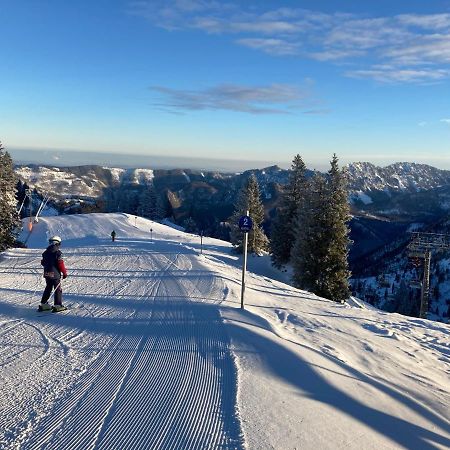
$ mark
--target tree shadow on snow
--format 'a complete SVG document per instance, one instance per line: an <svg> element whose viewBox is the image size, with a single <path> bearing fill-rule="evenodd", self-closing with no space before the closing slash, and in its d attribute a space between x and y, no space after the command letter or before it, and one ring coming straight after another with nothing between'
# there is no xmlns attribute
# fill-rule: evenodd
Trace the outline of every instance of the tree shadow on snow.
<svg viewBox="0 0 450 450"><path fill-rule="evenodd" d="M405 448L427 450L435 449L437 444L450 449L450 438L444 435L406 421L387 412L378 410L361 402L329 383L322 374L298 354L279 344L278 337L268 338L255 329L261 329L272 333L272 328L266 320L252 313L235 308L220 306L199 301L191 301L180 292L180 296L162 296L156 299L148 298L139 299L135 298L121 299L110 297L82 297L74 295L74 299L84 304L84 309L71 311L67 314L50 314L33 317L34 311L24 314L26 307L2 303L0 313L5 315L44 323L103 334L129 336L143 336L147 339L186 339L186 345L180 351L197 352L204 358L229 352L229 335L236 344L240 342L257 354L269 371L314 400L330 406L357 420ZM343 376L365 383L407 407L440 429L450 434L450 427L447 421L411 398L355 369L332 356L290 340L300 349L315 353L329 360L346 372ZM119 308L118 312L126 312L123 317L97 317L89 311L96 306ZM98 350L93 342L91 349L89 345L78 350L85 351ZM169 352L174 350L168 346L159 348L158 352ZM189 344L193 340L197 342L196 350ZM119 351L137 351L133 348L123 348ZM116 347L109 350L118 351ZM10 342L8 346L16 345Z"/></svg>
<svg viewBox="0 0 450 450"><path fill-rule="evenodd" d="M387 437L405 448L425 450L436 449L436 444L450 449L450 438L409 422L386 412L378 410L361 402L327 382L325 378L297 353L290 351L273 340L251 330L252 325L267 330L271 330L271 326L263 319L247 311L241 311L237 317L235 309L221 307L224 311L225 318L230 315L227 324L229 332L238 348L241 341L247 349L249 344L259 356L267 370L306 394L310 399L329 405L368 426L378 433ZM308 351L312 351L323 357L328 359L341 368L357 381L365 383L404 405L436 426L450 434L450 426L447 421L411 398L349 366L343 362L329 355L302 345L296 342L289 341Z"/></svg>

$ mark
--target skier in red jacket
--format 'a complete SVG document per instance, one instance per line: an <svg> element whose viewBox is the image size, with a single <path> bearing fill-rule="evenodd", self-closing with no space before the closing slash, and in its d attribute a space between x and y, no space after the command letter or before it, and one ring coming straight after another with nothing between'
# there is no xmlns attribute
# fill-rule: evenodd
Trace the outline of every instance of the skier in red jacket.
<svg viewBox="0 0 450 450"><path fill-rule="evenodd" d="M42 255L41 265L44 267L44 277L46 281L46 287L43 293L41 303L39 307L40 310L48 310L52 308L47 303L53 289L55 290L54 297L54 309L59 310L63 309L62 302L61 275L64 280L67 276L67 270L66 270L60 249L61 239L59 236L54 236L49 239L49 245Z"/></svg>

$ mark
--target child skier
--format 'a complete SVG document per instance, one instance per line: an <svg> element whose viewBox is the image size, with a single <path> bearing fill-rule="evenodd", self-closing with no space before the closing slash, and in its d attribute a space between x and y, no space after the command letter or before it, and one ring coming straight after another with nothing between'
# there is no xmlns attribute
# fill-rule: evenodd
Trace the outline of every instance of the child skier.
<svg viewBox="0 0 450 450"><path fill-rule="evenodd" d="M46 281L46 287L43 293L39 310L43 311L52 309L56 312L66 309L62 304L61 274L64 280L67 276L67 270L66 270L60 249L61 239L59 236L54 236L49 239L49 245L42 255L41 265L44 267L44 277ZM54 307L52 308L47 303L53 289L55 290L54 295Z"/></svg>

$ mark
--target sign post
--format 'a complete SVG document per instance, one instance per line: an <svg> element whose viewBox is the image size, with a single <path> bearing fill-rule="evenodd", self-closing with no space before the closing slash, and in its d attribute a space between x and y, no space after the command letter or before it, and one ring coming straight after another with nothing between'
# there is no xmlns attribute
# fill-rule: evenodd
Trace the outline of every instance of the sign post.
<svg viewBox="0 0 450 450"><path fill-rule="evenodd" d="M248 233L252 228L253 225L251 217L250 218L248 209L245 216L241 216L239 222L239 226L240 230L244 233L243 246L243 260L242 273L241 296L241 309L244 309L244 304L245 282L245 277L247 262L247 255L248 237Z"/></svg>

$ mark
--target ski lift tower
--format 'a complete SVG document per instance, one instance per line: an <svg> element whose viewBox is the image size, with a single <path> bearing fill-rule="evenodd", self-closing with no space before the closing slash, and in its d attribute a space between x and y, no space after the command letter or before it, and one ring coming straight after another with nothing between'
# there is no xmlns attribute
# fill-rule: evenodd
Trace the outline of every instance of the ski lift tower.
<svg viewBox="0 0 450 450"><path fill-rule="evenodd" d="M450 235L418 232L412 232L411 241L408 245L408 257L419 258L424 259L424 269L422 286L421 291L421 295L420 318L426 318L428 310L430 283L430 274L431 252L434 250L450 250Z"/></svg>

